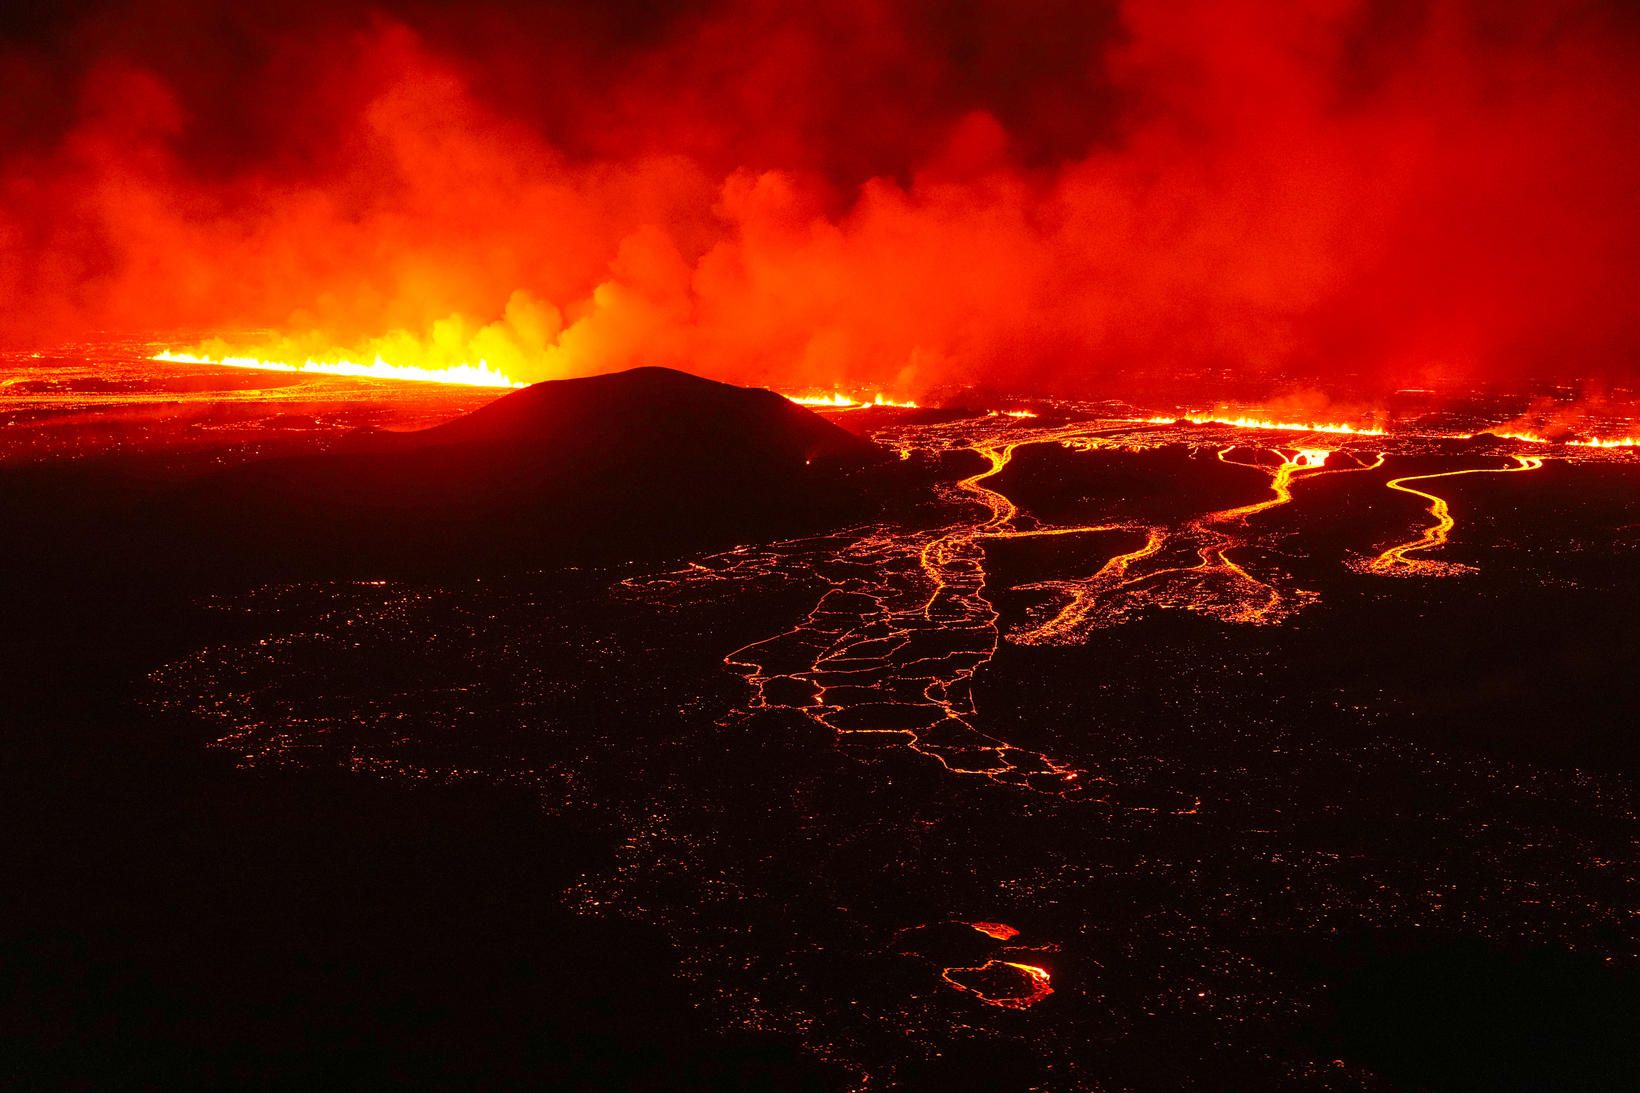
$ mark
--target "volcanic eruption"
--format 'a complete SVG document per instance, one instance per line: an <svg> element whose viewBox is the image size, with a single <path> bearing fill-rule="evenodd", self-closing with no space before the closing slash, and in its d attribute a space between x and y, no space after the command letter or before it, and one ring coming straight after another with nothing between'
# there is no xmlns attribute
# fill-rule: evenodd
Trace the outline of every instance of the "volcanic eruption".
<svg viewBox="0 0 1640 1093"><path fill-rule="evenodd" d="M901 1091L1630 1089L1636 1071L1637 603L1640 599L1640 329L1631 295L1640 275L1640 17L1619 0L849 0L809 6L762 0L375 0L267 5L85 0L0 12L0 660L6 674L0 829L12 841L0 935L0 1085L27 1089L384 1087Z"/></svg>
<svg viewBox="0 0 1640 1093"><path fill-rule="evenodd" d="M1573 385L1630 382L1640 337L1620 286L1634 281L1636 157L1619 135L1633 127L1635 23L1618 4L1454 3L971 5L949 11L874 2L798 12L756 2L593 12L580 6L302 6L288 22L185 3L161 26L136 5L98 4L45 19L5 55L3 337L41 345L94 327L167 337L155 351L192 359L520 383L656 364L785 389L863 390L902 400L980 380L1034 393L1091 394L1141 384L1221 398L1223 373L1273 389L1318 384L1366 397L1421 384L1447 392L1530 379ZM47 83L64 91L49 111L31 108Z"/></svg>

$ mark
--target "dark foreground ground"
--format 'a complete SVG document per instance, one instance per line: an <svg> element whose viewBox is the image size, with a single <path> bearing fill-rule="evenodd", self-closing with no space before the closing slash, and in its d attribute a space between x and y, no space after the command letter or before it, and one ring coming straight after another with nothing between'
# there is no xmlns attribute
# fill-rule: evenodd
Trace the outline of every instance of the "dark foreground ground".
<svg viewBox="0 0 1640 1093"><path fill-rule="evenodd" d="M8 877L3 915L4 981L0 1085L31 1089L447 1087L484 1083L533 1088L826 1088L790 1045L771 1038L725 1035L704 1020L672 973L677 957L657 930L569 914L562 887L609 853L614 833L567 818L547 818L526 790L405 785L325 771L248 772L136 707L134 681L166 655L208 634L174 604L116 603L99 597L66 633L35 617L28 626L37 658L10 653L6 760L0 794Z"/></svg>
<svg viewBox="0 0 1640 1093"><path fill-rule="evenodd" d="M778 1038L727 1034L707 1021L675 978L676 955L655 928L570 914L562 889L608 856L620 833L593 817L547 816L529 788L410 785L331 771L241 771L230 754L205 750L200 724L154 714L148 674L205 643L245 639L253 630L202 607L208 596L239 594L261 579L389 573L462 574L633 557L662 558L751 536L802 530L876 511L827 456L872 454L864 443L775 397L661 373L569 386L569 399L528 391L444 432L363 435L307 423L284 436L263 417L208 411L238 448L199 443L196 416L169 405L171 432L154 412L86 415L91 458L74 462L32 459L0 470L6 608L0 650L4 667L7 758L0 771L9 894L3 905L0 1084L22 1088L520 1087L610 1089L828 1087L814 1067ZM119 430L143 430L129 455L109 446ZM325 401L324 409L352 425L358 405ZM813 497L770 488L806 475Z"/></svg>
<svg viewBox="0 0 1640 1093"><path fill-rule="evenodd" d="M1247 628L1161 611L1067 649L1003 646L977 692L986 730L1164 800L1201 800L1193 815L1131 812L977 783L891 749L852 749L778 714L730 717L745 689L720 663L727 651L790 626L813 604L818 585L779 580L659 602L610 588L666 562L607 559L570 571L254 587L172 565L143 580L92 520L79 547L8 569L6 757L0 803L7 861L0 1082L23 1088L509 1087L587 1089L847 1089L867 1074L911 1090L1132 1088L1627 1089L1639 1071L1634 928L1635 604L1640 601L1629 472L1570 468L1470 486L1465 557L1482 571L1461 581L1376 581L1341 570L1333 541L1406 521L1375 480L1334 478L1270 519L1303 538L1283 561L1323 598L1285 627ZM1146 463L1044 451L1008 470L1009 495L1040 512L1147 496ZM1057 992L1028 1010L985 1006L938 975L999 954L967 921L1011 922ZM1243 485L1217 468L1184 463L1152 494L1216 505ZM1075 560L1012 547L991 552L998 578L1029 580ZM998 594L1005 618L1029 597Z"/></svg>

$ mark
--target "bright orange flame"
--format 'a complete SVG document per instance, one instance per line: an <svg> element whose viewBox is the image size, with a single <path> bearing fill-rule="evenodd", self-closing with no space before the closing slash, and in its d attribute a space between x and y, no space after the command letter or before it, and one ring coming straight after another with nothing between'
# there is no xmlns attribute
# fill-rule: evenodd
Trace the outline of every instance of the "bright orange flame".
<svg viewBox="0 0 1640 1093"><path fill-rule="evenodd" d="M1573 440L1568 443L1577 446L1603 449L1636 447L1640 445L1640 437L1630 436L1626 437L1605 439L1592 438L1584 440Z"/></svg>
<svg viewBox="0 0 1640 1093"><path fill-rule="evenodd" d="M150 359L167 362L211 365L280 372L308 372L351 377L503 388L525 387L481 360L477 365L459 364L436 368L388 363L379 357L368 365L346 360L330 361L307 360L297 364L245 356L211 357L163 350Z"/></svg>
<svg viewBox="0 0 1640 1093"><path fill-rule="evenodd" d="M895 408L918 408L916 401L900 401L888 398L879 392L868 398L855 398L837 391L829 394L813 395L786 395L789 401L807 407L839 409L855 409L872 407Z"/></svg>
<svg viewBox="0 0 1640 1093"><path fill-rule="evenodd" d="M1143 420L1150 424L1173 424L1179 420L1199 425L1221 425L1248 429L1372 436L1385 435L1385 430L1375 426L1358 426L1345 423L1303 423L1274 420L1242 415L1232 417L1205 415L1181 415L1173 417L1154 416Z"/></svg>
<svg viewBox="0 0 1640 1093"><path fill-rule="evenodd" d="M1600 449L1610 449L1640 447L1640 436L1628 436L1612 438L1569 438L1557 441L1533 432L1485 430L1490 436L1535 444L1563 443L1570 446ZM1479 434L1468 434L1463 439L1471 439Z"/></svg>

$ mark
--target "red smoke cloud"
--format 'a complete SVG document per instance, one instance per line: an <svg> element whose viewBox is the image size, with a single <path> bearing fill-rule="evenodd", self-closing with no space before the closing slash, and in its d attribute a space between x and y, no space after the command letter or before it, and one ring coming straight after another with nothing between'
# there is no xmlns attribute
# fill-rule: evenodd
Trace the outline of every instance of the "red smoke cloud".
<svg viewBox="0 0 1640 1093"><path fill-rule="evenodd" d="M190 5L96 8L17 38L0 59L0 315L6 339L43 341L95 328L143 332L272 328L284 353L370 352L422 362L486 358L527 380L658 363L748 382L867 385L910 395L945 381L1094 394L1123 378L1215 373L1359 387L1640 379L1640 325L1629 295L1640 271L1640 157L1634 152L1640 27L1622 3L1135 0L1115 6L852 2L809 6L748 2L681 6L653 19L632 10L413 4L350 13L315 7L276 27Z"/></svg>

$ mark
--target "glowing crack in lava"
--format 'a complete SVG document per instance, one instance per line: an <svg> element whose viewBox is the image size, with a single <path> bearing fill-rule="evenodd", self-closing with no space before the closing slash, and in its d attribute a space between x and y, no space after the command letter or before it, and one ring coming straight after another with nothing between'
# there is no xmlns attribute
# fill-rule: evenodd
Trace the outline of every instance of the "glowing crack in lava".
<svg viewBox="0 0 1640 1093"><path fill-rule="evenodd" d="M991 959L978 966L945 968L941 974L943 980L958 990L973 994L981 1003L996 1007L1023 1010L1035 1005L1054 993L1049 972L1041 966L998 959ZM1013 987L1018 993L1009 993Z"/></svg>
<svg viewBox="0 0 1640 1093"><path fill-rule="evenodd" d="M1389 547L1378 556L1352 565L1360 572L1389 576L1448 577L1474 572L1476 568L1465 564L1410 557L1446 545L1456 522L1447 501L1438 495L1411 487L1408 483L1477 474L1510 473L1540 469L1545 463L1541 457L1515 455L1513 467L1478 468L1399 477L1386 482L1388 488L1422 498L1429 502L1427 510L1435 520L1417 539Z"/></svg>
<svg viewBox="0 0 1640 1093"><path fill-rule="evenodd" d="M348 377L500 388L520 388L527 385L516 381L482 361L477 364L456 364L440 367L392 364L378 357L370 364L362 364L347 360L323 361L310 359L294 363L243 356L212 357L163 350L150 359L163 362L184 363L281 372L306 372Z"/></svg>

